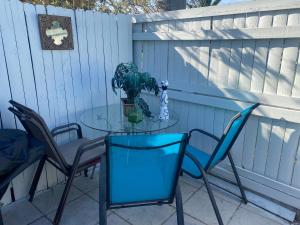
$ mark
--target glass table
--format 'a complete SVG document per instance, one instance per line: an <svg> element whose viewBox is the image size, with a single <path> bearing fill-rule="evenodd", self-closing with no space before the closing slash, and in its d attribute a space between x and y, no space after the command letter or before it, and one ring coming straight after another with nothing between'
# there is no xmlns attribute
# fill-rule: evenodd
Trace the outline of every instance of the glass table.
<svg viewBox="0 0 300 225"><path fill-rule="evenodd" d="M111 104L113 105L103 106L99 107L90 109L84 112L81 117L81 122L86 126L93 129L110 133L124 133L128 134L137 133L151 133L160 131L171 127L175 125L178 121L178 116L174 112L170 112L170 119L165 121L158 119L159 112L152 111L153 117L148 117L144 116L144 120L138 123L133 123L129 122L127 118L123 114L123 106L120 104Z"/></svg>

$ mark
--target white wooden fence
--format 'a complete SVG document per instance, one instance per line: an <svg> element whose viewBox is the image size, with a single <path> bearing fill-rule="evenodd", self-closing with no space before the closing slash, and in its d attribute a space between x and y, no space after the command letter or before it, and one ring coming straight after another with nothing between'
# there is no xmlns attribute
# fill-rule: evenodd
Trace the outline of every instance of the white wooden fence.
<svg viewBox="0 0 300 225"><path fill-rule="evenodd" d="M251 103L258 102L262 104L254 113L243 130L232 150L238 170L246 187L260 193L300 209L300 148L299 144L300 130L300 62L299 52L300 42L300 1L291 0L275 1L258 1L233 5L176 11L157 14L141 15L133 18L134 61L139 67L155 76L158 80L169 79L170 88L171 108L180 115L180 123L176 129L185 131L192 128L198 127L220 136L229 120L235 113ZM234 179L227 161L213 172L229 179ZM207 151L212 145L208 142L202 142L200 137L195 144ZM153 102L159 102L149 94L147 98Z"/></svg>
<svg viewBox="0 0 300 225"><path fill-rule="evenodd" d="M7 109L9 98L25 104L39 112L45 119L50 128L69 122L79 121L81 111L93 107L108 104L119 101L119 97L113 94L110 87L110 80L118 63L132 61L132 25L130 16L124 15L108 15L90 11L62 9L50 6L46 7L38 5L23 4L17 0L0 0L0 108L1 128L23 128ZM74 50L68 51L42 51L38 26L38 14L45 14L67 16L72 18ZM26 196L34 171L34 166L13 180L12 185L17 199ZM62 174L51 166L47 165L41 179L38 189L43 189L63 180ZM10 195L6 194L2 202L11 202Z"/></svg>

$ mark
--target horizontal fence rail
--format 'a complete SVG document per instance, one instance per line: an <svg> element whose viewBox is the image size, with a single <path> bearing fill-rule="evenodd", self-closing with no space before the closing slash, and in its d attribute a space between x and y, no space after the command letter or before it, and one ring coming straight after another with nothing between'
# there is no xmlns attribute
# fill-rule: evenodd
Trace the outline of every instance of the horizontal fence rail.
<svg viewBox="0 0 300 225"><path fill-rule="evenodd" d="M160 80L168 79L169 87L170 109L178 113L180 120L175 130L186 131L193 128L201 128L218 136L222 135L224 129L232 116L238 111L252 103L258 102L262 105L253 113L232 149L233 156L244 184L250 189L296 208L300 208L300 61L299 53L300 43L300 1L294 0L276 1L258 1L225 6L219 6L144 15L133 17L133 52L134 62L143 70L148 72ZM226 160L214 173L230 179L234 177ZM206 151L211 152L212 144L202 138L196 138L193 144ZM146 94L145 98L154 105L159 108L159 101L156 97Z"/></svg>
<svg viewBox="0 0 300 225"><path fill-rule="evenodd" d="M180 10L160 13L144 14L133 17L132 21L134 23L155 22L169 20L173 20L190 19L194 20L200 18L207 17L222 16L226 16L238 14L257 13L269 12L281 10L300 8L300 2L297 0L290 0L280 1L276 0L267 2L263 1L257 1L254 3L250 2L237 4L226 5L214 6L215 7L196 8L189 10Z"/></svg>
<svg viewBox="0 0 300 225"><path fill-rule="evenodd" d="M66 9L58 7L24 4L17 0L0 0L0 7L0 102L0 122L1 128L15 128L24 129L7 109L9 107L8 102L11 98L28 106L40 113L50 128L71 122L80 122L81 112L87 109L112 103L119 102L119 97L112 92L110 81L117 65L121 62L132 61L132 28L131 17L127 15L109 15L91 11ZM54 51L46 51L41 49L38 19L38 14L58 15L71 17L73 34L74 50ZM35 169L34 165L12 181L11 186L14 190L17 199L27 196L29 188ZM42 175L39 185L39 190L47 188L57 183L66 180L64 176L48 163ZM63 137L56 140L60 143L68 141L73 135ZM8 192L1 201L7 203L12 201Z"/></svg>
<svg viewBox="0 0 300 225"><path fill-rule="evenodd" d="M133 38L134 41L144 40L153 41L173 41L171 40L183 41L210 40L240 40L263 39L277 39L284 38L288 39L297 38L300 36L300 26L291 26L289 27L267 28L258 28L232 29L220 30L222 29L208 30L203 30L190 32L186 31L159 32L144 32L134 33Z"/></svg>

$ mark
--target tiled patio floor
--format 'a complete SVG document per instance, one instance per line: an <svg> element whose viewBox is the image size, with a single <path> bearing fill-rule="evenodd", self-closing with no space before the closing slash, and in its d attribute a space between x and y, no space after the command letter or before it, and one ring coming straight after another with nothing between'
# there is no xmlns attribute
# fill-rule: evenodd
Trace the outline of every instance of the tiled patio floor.
<svg viewBox="0 0 300 225"><path fill-rule="evenodd" d="M60 198L64 185L60 184L50 190L38 194L32 204L25 200L19 201L4 207L2 211L5 225L50 225ZM92 179L81 176L76 178L74 186L71 191L61 224L62 225L98 225L98 206L97 202L98 192L98 178ZM289 223L269 213L250 204L246 205L242 204L239 199L223 193L218 190L213 190L225 224L230 225L281 225ZM182 177L180 182L183 196L185 216L185 225L210 225L217 224L214 212L205 189L202 184L194 181L186 177ZM162 206L151 206L113 210L108 213L108 225L176 225L176 217L174 205L164 205Z"/></svg>

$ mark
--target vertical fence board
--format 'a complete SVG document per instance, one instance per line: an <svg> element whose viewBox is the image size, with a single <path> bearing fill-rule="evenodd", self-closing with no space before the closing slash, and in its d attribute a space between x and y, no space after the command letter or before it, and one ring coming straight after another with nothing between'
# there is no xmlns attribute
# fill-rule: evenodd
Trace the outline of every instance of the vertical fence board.
<svg viewBox="0 0 300 225"><path fill-rule="evenodd" d="M15 128L16 124L12 113L11 113L6 109L10 106L8 102L11 98L11 93L8 75L6 60L4 50L2 35L1 30L0 33L0 81L1 79L0 86L1 93L0 98L0 103L1 123L1 128Z"/></svg>
<svg viewBox="0 0 300 225"><path fill-rule="evenodd" d="M95 33L94 19L94 15L93 11L86 11L84 14L85 18L86 34L87 41L88 61L89 71L91 86L92 101L92 105L95 106L99 100L97 94L98 92L99 94L99 80L97 72L97 63L98 65L96 54L97 56L96 49L96 41L94 33Z"/></svg>
<svg viewBox="0 0 300 225"><path fill-rule="evenodd" d="M291 95L293 86L295 73L295 69L297 61L298 52L300 44L300 40L298 39L286 39L284 43L284 47L282 55L282 59L280 72L277 91L277 94L280 95L290 96Z"/></svg>
<svg viewBox="0 0 300 225"><path fill-rule="evenodd" d="M99 21L102 21L102 15L98 13L94 13L94 18L95 32L94 34L96 38L97 60L96 67L97 65L97 73L99 78L99 82L100 94L97 104L99 105L103 105L107 104L106 84L105 67L105 55L104 51L103 32L102 23L99 23Z"/></svg>
<svg viewBox="0 0 300 225"><path fill-rule="evenodd" d="M165 80L167 79L168 69L168 45L165 44L161 42L155 42L154 45L155 45L154 50L155 54L154 63L154 70L152 76L156 77L158 83L163 80ZM161 56L163 57L160 57Z"/></svg>
<svg viewBox="0 0 300 225"><path fill-rule="evenodd" d="M14 28L14 34L15 32L17 50L19 59L20 71L22 78L25 96L25 101L27 105L36 110L38 109L35 89L34 76L32 66L31 56L29 46L26 27L26 22L24 16L23 8L23 4L19 1L15 0L10 0L10 9L8 9L8 1L6 1L7 7L7 13L9 17L9 10L11 11L12 19L13 24L11 28Z"/></svg>
<svg viewBox="0 0 300 225"><path fill-rule="evenodd" d="M254 157L255 147L257 139L257 138L258 119L259 118L250 116L247 123L245 127L245 135L243 155L242 165L244 169L252 170L254 161Z"/></svg>
<svg viewBox="0 0 300 225"><path fill-rule="evenodd" d="M280 161L281 153L283 142L285 131L285 122L283 121L273 121L272 128L271 136L270 136L268 153L266 165L265 174L266 176L271 178L276 179L277 177Z"/></svg>
<svg viewBox="0 0 300 225"><path fill-rule="evenodd" d="M84 96L84 108L82 109L86 109L90 106L92 106L92 102L91 83L89 64L88 49L86 35L86 27L85 22L84 11L79 9L77 9L75 13L76 17L77 37L78 42L78 46L80 65L82 77L81 78L82 88L80 92L81 96Z"/></svg>
<svg viewBox="0 0 300 225"><path fill-rule="evenodd" d="M211 41L210 50L210 58L209 73L208 77L209 81L209 85L212 86L217 85L218 72L219 58L219 54L220 42L218 41Z"/></svg>
<svg viewBox="0 0 300 225"><path fill-rule="evenodd" d="M77 91L83 89L82 82L82 73L81 69L78 39L78 35L75 16L75 12L72 10L66 10L66 15L70 17L71 17L72 25L73 39L74 47L74 51L69 52L70 56L71 74L72 80L73 92L75 108L75 118L78 123L80 120L80 113L85 107L85 101L82 96L82 94Z"/></svg>
<svg viewBox="0 0 300 225"><path fill-rule="evenodd" d="M292 179L292 174L294 165L294 161L296 156L297 149L299 142L300 131L300 127L299 124L287 123L286 128L281 155L280 163L278 172L277 179L278 180L286 184L290 184Z"/></svg>
<svg viewBox="0 0 300 225"><path fill-rule="evenodd" d="M265 167L267 159L268 153L268 147L271 130L271 126L272 120L268 118L260 118L258 126L258 130L257 139L256 143L254 160L253 171L255 172L263 175L265 172Z"/></svg>
<svg viewBox="0 0 300 225"><path fill-rule="evenodd" d="M143 68L143 58L142 60L143 56L142 52L143 50L143 45L142 41L137 41L133 43L133 57L135 61L134 62L138 67L141 71Z"/></svg>
<svg viewBox="0 0 300 225"><path fill-rule="evenodd" d="M3 43L7 66L9 78L11 86L12 98L22 103L25 103L25 97L24 93L22 77L21 75L18 55L16 43L14 34L11 30L13 26L12 20L10 15L9 9L9 1L1 1L0 6L0 22L2 34Z"/></svg>

